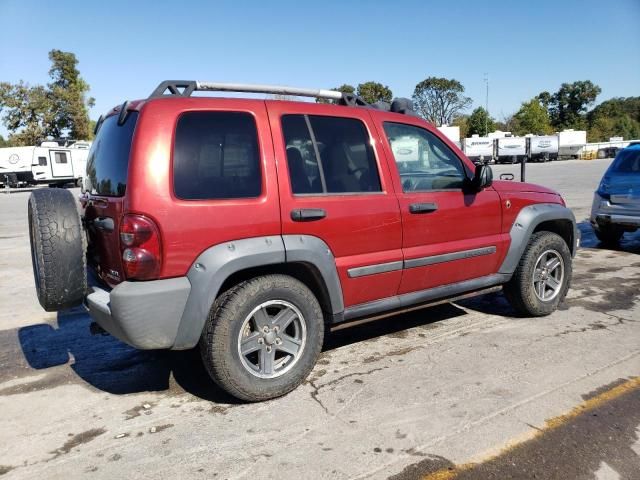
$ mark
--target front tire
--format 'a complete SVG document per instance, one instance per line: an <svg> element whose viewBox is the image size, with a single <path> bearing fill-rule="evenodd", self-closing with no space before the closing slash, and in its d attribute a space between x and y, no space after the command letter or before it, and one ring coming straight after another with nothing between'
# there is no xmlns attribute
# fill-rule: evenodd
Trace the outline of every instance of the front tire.
<svg viewBox="0 0 640 480"><path fill-rule="evenodd" d="M222 388L235 397L249 402L262 401L282 396L296 388L308 375L315 365L321 351L324 335L324 317L316 297L303 283L289 276L274 274L254 278L239 284L224 293L214 302L200 340L200 348L204 364L212 379Z"/></svg>
<svg viewBox="0 0 640 480"><path fill-rule="evenodd" d="M503 288L505 295L514 309L523 316L545 316L555 311L560 302L565 298L569 287L572 273L572 258L568 247L563 238L553 232L538 232L533 234L511 279Z"/></svg>

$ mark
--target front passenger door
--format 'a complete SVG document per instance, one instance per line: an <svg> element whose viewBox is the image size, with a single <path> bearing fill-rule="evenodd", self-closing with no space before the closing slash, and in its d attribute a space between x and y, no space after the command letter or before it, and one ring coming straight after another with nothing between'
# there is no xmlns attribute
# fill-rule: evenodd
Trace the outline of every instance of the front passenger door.
<svg viewBox="0 0 640 480"><path fill-rule="evenodd" d="M400 205L403 227L404 268L399 293L408 293L489 275L495 272L509 240L501 232L501 207L499 195L491 187L475 193L466 189L466 179L472 175L470 167L440 138L438 133L421 126L418 120L406 119L417 124L397 123L397 116L393 116L394 121L382 121L380 127L387 141L385 147L388 156L396 161L390 163L396 170L394 177Z"/></svg>

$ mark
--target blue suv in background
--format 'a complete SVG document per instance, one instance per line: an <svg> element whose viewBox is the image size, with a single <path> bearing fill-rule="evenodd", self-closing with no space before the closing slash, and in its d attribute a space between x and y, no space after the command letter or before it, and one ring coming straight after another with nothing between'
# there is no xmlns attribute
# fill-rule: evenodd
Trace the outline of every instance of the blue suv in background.
<svg viewBox="0 0 640 480"><path fill-rule="evenodd" d="M605 244L617 244L625 232L632 232L640 228L640 144L634 144L620 151L605 173L594 196L590 220L598 239Z"/></svg>

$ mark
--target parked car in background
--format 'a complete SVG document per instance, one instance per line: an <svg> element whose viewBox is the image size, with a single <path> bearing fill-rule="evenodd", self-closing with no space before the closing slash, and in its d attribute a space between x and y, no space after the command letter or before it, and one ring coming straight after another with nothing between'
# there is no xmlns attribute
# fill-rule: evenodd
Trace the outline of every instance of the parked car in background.
<svg viewBox="0 0 640 480"><path fill-rule="evenodd" d="M594 196L590 220L597 238L606 244L615 244L619 242L625 232L634 232L640 227L640 143L620 150L604 175Z"/></svg>

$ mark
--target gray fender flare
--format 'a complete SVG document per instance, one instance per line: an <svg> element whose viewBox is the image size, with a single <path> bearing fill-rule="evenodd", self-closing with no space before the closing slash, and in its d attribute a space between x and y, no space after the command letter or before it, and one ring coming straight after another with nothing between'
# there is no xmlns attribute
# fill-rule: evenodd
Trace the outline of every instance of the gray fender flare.
<svg viewBox="0 0 640 480"><path fill-rule="evenodd" d="M517 216L510 230L511 243L506 256L502 264L499 269L499 273L513 274L519 262L533 232L538 225L544 222L554 220L566 220L571 222L573 230L573 243L569 247L572 255L575 255L577 247L577 239L579 239L579 232L576 225L575 217L572 211L568 208L559 204L534 204L523 208Z"/></svg>
<svg viewBox="0 0 640 480"><path fill-rule="evenodd" d="M187 273L191 288L179 326L173 349L186 349L194 347L198 342L211 308L224 282L235 273L250 268L293 262L303 262L311 264L320 272L330 296L333 313L342 312L344 308L341 288L334 258L326 243L316 237L304 235L275 235L273 236L257 237L227 242L210 247L200 254Z"/></svg>

